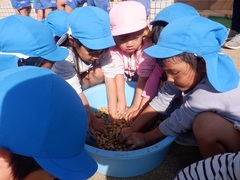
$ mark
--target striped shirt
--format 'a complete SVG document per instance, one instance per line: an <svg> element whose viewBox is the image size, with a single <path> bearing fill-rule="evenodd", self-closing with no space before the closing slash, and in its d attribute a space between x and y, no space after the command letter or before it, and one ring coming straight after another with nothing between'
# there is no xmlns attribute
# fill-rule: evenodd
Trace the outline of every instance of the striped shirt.
<svg viewBox="0 0 240 180"><path fill-rule="evenodd" d="M237 153L229 153L219 154L197 162L192 164L191 165L186 167L178 173L174 180L240 180L240 152L235 152Z"/></svg>

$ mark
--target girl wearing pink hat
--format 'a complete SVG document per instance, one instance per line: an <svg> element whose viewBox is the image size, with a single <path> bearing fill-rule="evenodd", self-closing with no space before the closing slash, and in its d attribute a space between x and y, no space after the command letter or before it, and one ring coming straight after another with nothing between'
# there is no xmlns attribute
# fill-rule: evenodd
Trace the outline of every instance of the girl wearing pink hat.
<svg viewBox="0 0 240 180"><path fill-rule="evenodd" d="M110 15L111 31L115 41L116 46L110 48L110 49L115 70L115 80L117 88L117 95L118 101L117 106L117 110L119 114L123 114L132 121L139 113L148 102L150 98L155 96L158 86L158 84L152 86L150 94L147 92L146 98L143 97L144 88L149 76L155 67L157 67L161 70L160 66L156 66L156 62L155 58L150 57L143 52L144 49L152 45L151 39L147 37L148 30L145 7L141 3L134 1L123 1L125 2L120 2L111 9L109 15ZM126 100L124 92L124 85L125 81L137 81L136 91L133 103L126 111ZM159 71L160 74L164 71Z"/></svg>

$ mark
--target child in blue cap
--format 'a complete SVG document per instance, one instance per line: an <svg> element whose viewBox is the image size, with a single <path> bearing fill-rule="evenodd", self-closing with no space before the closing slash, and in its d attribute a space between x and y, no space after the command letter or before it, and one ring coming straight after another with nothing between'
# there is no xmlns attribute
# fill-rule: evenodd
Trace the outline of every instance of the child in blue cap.
<svg viewBox="0 0 240 180"><path fill-rule="evenodd" d="M227 30L223 25L200 16L186 17L170 22L162 31L157 44L145 50L147 54L156 58L159 64L165 71L167 79L156 97L151 101L149 105L135 121L130 128L126 128L121 134L120 141L124 141L131 146L131 149L142 147L156 142L168 136L175 136L187 130L192 129L197 141L200 151L204 158L217 154L227 152L235 152L240 150L240 145L239 141L240 135L239 129L240 123L240 115L239 111L240 107L238 100L240 97L239 74L232 59L221 52L221 47L225 40L227 35ZM180 108L172 112L170 116L160 123L160 126L151 131L144 133L140 132L143 128L147 128L152 121L153 117L165 112L171 102L181 94L183 97L183 102Z"/></svg>
<svg viewBox="0 0 240 180"><path fill-rule="evenodd" d="M55 10L51 12L50 12L46 18L41 21L44 24L49 28L50 28L51 31L54 39L58 46L59 45L64 45L65 41L64 40L60 42L59 40L68 30L68 23L67 21L69 13L63 10Z"/></svg>
<svg viewBox="0 0 240 180"><path fill-rule="evenodd" d="M107 90L108 96L109 118L117 118L116 113L116 101L114 77L115 76L110 54L108 48L115 45L110 29L110 23L108 14L103 10L99 8L90 6L84 6L86 7L76 8L69 14L68 20L69 26L68 37L69 47L68 45L69 55L64 61L55 63L52 70L62 77L76 90L83 102L89 114L89 125L90 129L100 130L104 130L105 126L102 120L96 118L90 107L84 94L83 90L95 85L105 82Z"/></svg>
<svg viewBox="0 0 240 180"><path fill-rule="evenodd" d="M161 10L156 16L154 20L150 22L150 25L152 25L152 29L151 34L150 36L154 44L157 44L157 42L163 28L169 23L177 19L190 16L200 16L196 9L188 4L177 2ZM195 139L191 131L187 131L176 138L175 142L181 145L190 146L197 146ZM176 107L177 109L182 102L182 97L179 97L172 102L168 109L164 114L165 117L169 116L170 113L175 110ZM149 78L147 82L153 86L154 84L157 85L159 84L155 83L159 81L161 77L159 77L159 72L158 68L154 68L154 69ZM165 76L161 79L162 80L164 80ZM146 85L147 88L150 85Z"/></svg>
<svg viewBox="0 0 240 180"><path fill-rule="evenodd" d="M54 40L51 32L49 28L44 25L40 22L32 18L27 16L16 15L12 15L7 17L0 20L0 30L1 28L0 35L0 54L10 55L14 55L18 57L18 61L16 61L14 67L26 65L31 65L40 67L51 68L54 62L64 60L68 56L68 52L66 48L64 48L57 46ZM13 65L15 63L10 63Z"/></svg>
<svg viewBox="0 0 240 180"><path fill-rule="evenodd" d="M11 0L12 7L15 9L16 13L17 14L22 15L29 16L31 9L31 7L30 0Z"/></svg>
<svg viewBox="0 0 240 180"><path fill-rule="evenodd" d="M57 179L66 180L87 179L93 175L97 169L97 165L84 148L87 131L87 114L81 101L72 87L64 80L50 70L45 68L40 68L32 66L26 66L22 67L17 67L6 69L0 72L0 85L1 89L0 94L0 180L19 179L37 179L50 180Z"/></svg>
<svg viewBox="0 0 240 180"><path fill-rule="evenodd" d="M177 19L189 16L200 16L197 10L193 7L187 4L179 2L177 2L159 11L157 15L155 16L154 20L150 22L150 25L152 25L152 29L150 37L151 37L154 44L157 44L158 39L163 28L169 23Z"/></svg>

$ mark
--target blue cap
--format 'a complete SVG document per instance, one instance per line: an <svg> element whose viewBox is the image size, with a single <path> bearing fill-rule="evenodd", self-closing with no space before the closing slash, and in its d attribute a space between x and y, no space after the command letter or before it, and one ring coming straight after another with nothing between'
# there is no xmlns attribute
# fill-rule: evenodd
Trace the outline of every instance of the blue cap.
<svg viewBox="0 0 240 180"><path fill-rule="evenodd" d="M0 20L0 30L1 28L0 35L0 52L11 53L21 53L30 57L41 57L47 60L52 61L60 61L65 59L68 55L68 49L60 47L56 45L54 39L50 30L44 25L40 22L32 18L27 16L17 15L12 15L7 17Z"/></svg>
<svg viewBox="0 0 240 180"><path fill-rule="evenodd" d="M107 12L97 7L90 6L87 6L83 7L75 8L69 15L69 16L68 20L71 31L73 37L79 40L82 44L88 48L92 49L97 50L108 48L115 45L115 43L111 34L110 25L110 21L109 16Z"/></svg>
<svg viewBox="0 0 240 180"><path fill-rule="evenodd" d="M13 55L4 54L0 54L0 71L2 71L10 68L14 68L18 67L18 62L19 58L17 56Z"/></svg>
<svg viewBox="0 0 240 180"><path fill-rule="evenodd" d="M68 24L67 20L69 13L63 10L53 10L55 11L51 11L45 19L41 21L44 24L48 27L49 27L53 35L53 37L57 36L60 37L68 31Z"/></svg>
<svg viewBox="0 0 240 180"><path fill-rule="evenodd" d="M163 9L156 15L154 20L149 23L152 24L155 22L159 21L163 21L169 23L177 19L189 16L200 16L196 9L193 7L189 5L183 3L177 2Z"/></svg>
<svg viewBox="0 0 240 180"><path fill-rule="evenodd" d="M210 82L215 89L220 92L224 92L233 89L237 87L239 82L239 77L238 72L235 65L233 61L230 57L225 54L221 53L221 47L225 40L227 36L227 30L224 26L219 23L215 22L203 17L197 16L191 17L181 18L170 23L164 28L158 40L157 44L144 50L144 52L150 56L157 58L166 58L174 56L184 52L196 54L198 56L203 57L206 62L207 71L207 75Z"/></svg>
<svg viewBox="0 0 240 180"><path fill-rule="evenodd" d="M13 68L0 72L0 84L1 88L0 95L0 147L8 150L13 153L26 156L33 157L41 167L54 176L60 179L74 180L77 179L86 179L93 175L97 169L97 164L88 154L84 148L87 130L87 114L83 105L78 95L70 85L63 79L48 69L31 66L24 66Z"/></svg>

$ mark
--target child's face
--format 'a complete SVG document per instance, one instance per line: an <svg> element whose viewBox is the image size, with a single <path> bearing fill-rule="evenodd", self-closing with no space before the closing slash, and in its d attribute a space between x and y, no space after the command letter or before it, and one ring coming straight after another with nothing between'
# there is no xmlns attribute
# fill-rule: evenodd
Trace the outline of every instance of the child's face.
<svg viewBox="0 0 240 180"><path fill-rule="evenodd" d="M178 57L173 57L163 60L163 62L162 66L165 71L167 77L167 81L172 82L180 91L184 92L190 90L195 87L201 78L203 73L199 71L191 65L188 63L182 60Z"/></svg>
<svg viewBox="0 0 240 180"><path fill-rule="evenodd" d="M91 62L95 61L101 57L106 50L107 49L97 50L92 50L82 45L80 47L79 45L76 49L78 54L82 60L87 62L89 63L93 63Z"/></svg>
<svg viewBox="0 0 240 180"><path fill-rule="evenodd" d="M144 31L145 29L139 31L127 34L116 36L114 38L115 42L120 49L125 52L131 55L132 54L137 50L138 50L142 43L144 36Z"/></svg>

